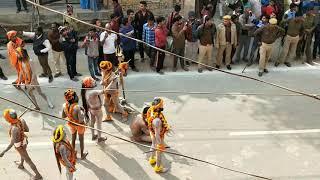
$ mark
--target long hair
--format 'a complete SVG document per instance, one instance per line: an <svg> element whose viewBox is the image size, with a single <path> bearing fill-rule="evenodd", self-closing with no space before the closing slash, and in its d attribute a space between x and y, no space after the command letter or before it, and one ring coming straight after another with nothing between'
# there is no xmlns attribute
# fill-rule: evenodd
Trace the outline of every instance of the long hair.
<svg viewBox="0 0 320 180"><path fill-rule="evenodd" d="M88 119L89 118L88 113L88 105L86 99L86 89L83 88L86 88L84 84L82 84L82 88L84 89L81 89L82 104L83 107L85 111L85 115Z"/></svg>

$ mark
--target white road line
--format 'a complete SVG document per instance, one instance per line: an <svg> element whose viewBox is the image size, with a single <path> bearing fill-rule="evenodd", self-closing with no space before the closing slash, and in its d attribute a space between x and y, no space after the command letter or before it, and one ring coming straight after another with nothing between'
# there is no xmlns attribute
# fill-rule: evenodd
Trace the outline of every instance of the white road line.
<svg viewBox="0 0 320 180"><path fill-rule="evenodd" d="M259 135L264 135L281 134L299 134L316 133L320 133L320 129L307 129L303 130L289 130L273 131L254 131L238 132L231 132L230 131L229 136L242 136Z"/></svg>
<svg viewBox="0 0 320 180"><path fill-rule="evenodd" d="M52 143L51 140L49 140L45 142L29 142L28 147L28 148L33 147L52 147ZM91 144L96 144L96 141L92 141L86 140L84 142L86 145ZM1 148L5 148L9 145L7 144L0 144L0 148L3 149ZM76 144L78 144L77 142Z"/></svg>

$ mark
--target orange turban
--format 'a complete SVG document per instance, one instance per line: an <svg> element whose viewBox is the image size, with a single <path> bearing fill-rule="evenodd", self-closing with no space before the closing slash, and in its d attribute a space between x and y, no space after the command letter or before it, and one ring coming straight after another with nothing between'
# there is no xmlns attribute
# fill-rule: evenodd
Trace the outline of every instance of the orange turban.
<svg viewBox="0 0 320 180"><path fill-rule="evenodd" d="M8 32L7 33L7 37L10 41L12 38L13 37L17 35L17 31L12 30Z"/></svg>
<svg viewBox="0 0 320 180"><path fill-rule="evenodd" d="M75 98L75 96L76 92L74 90L70 89L69 89L65 91L64 96L66 101L74 100Z"/></svg>
<svg viewBox="0 0 320 180"><path fill-rule="evenodd" d="M17 112L16 114L15 110L11 109L5 109L3 113L3 115L6 121L10 123L10 124L14 124L18 122Z"/></svg>
<svg viewBox="0 0 320 180"><path fill-rule="evenodd" d="M91 88L95 86L95 80L91 77L85 77L82 81L83 86L86 88Z"/></svg>
<svg viewBox="0 0 320 180"><path fill-rule="evenodd" d="M112 63L109 61L101 61L100 66L101 69L104 70L111 70L112 68Z"/></svg>

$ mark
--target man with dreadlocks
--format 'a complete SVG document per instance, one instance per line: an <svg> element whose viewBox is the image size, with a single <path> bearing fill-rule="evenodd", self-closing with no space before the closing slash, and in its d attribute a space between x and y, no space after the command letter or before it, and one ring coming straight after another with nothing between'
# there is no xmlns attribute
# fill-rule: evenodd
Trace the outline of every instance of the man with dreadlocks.
<svg viewBox="0 0 320 180"><path fill-rule="evenodd" d="M73 180L73 174L76 170L75 166L76 164L76 154L77 154L75 150L71 145L68 139L65 131L63 126L59 125L53 132L53 136L52 138L55 156L57 161L57 165L61 174L61 164L66 167L66 174L67 180Z"/></svg>
<svg viewBox="0 0 320 180"><path fill-rule="evenodd" d="M119 101L119 78L112 70L112 63L109 61L103 61L100 63L100 67L102 75L102 79L101 84L103 87L105 92L104 93L105 96L104 101L104 105L107 116L104 119L104 121L112 121L112 117L110 113L120 112L122 114L122 118L128 119L128 114L120 104Z"/></svg>
<svg viewBox="0 0 320 180"><path fill-rule="evenodd" d="M130 127L132 135L131 139L138 142L152 142L151 140L150 133L148 127L147 117L147 113L150 107L151 106L147 106L143 108L143 110L142 114L137 116L132 122L130 125Z"/></svg>
<svg viewBox="0 0 320 180"><path fill-rule="evenodd" d="M70 129L72 136L72 146L75 150L75 143L77 135L78 133L79 137L81 153L81 159L85 159L88 154L88 152L84 153L84 139L85 127L74 124L75 123L85 125L86 123L86 119L83 110L78 104L79 99L75 91L70 89L69 89L65 91L64 96L66 101L63 105L62 118L66 118L68 121L68 125Z"/></svg>
<svg viewBox="0 0 320 180"><path fill-rule="evenodd" d="M97 124L97 129L101 130L102 128L102 120L103 116L102 109L102 103L101 98L100 96L104 94L104 90L97 90L93 89L98 85L96 85L96 81L91 77L87 77L83 79L82 84L81 94L82 98L83 106L85 110L86 116L89 120L89 113L90 115L90 121L91 121L90 125L93 129L95 124ZM92 135L92 139L93 141L97 139L99 143L104 141L108 139L105 137L106 138L101 137L101 133L99 130L95 136L95 131L91 128Z"/></svg>
<svg viewBox="0 0 320 180"><path fill-rule="evenodd" d="M33 179L37 180L42 179L42 177L34 164L29 156L26 148L28 143L27 136L23 133L28 132L29 132L29 128L24 120L19 118L15 110L11 109L6 109L3 114L4 118L11 126L10 125L9 135L11 139L11 141L7 148L0 154L0 157L3 157L5 153L11 149L13 145L21 157L21 159L20 163L18 167L20 169L24 169L24 161L27 161L26 162L34 172L36 174Z"/></svg>
<svg viewBox="0 0 320 180"><path fill-rule="evenodd" d="M157 173L161 173L165 172L169 169L168 168L164 168L161 161L162 153L165 150L164 139L165 134L169 131L170 128L162 112L163 110L163 106L164 104L163 99L159 98L154 98L152 105L149 109L147 113L148 128L149 128L151 138L152 142L151 151L152 151L149 160L150 165L155 165L153 170ZM159 149L155 151L154 148L155 148Z"/></svg>

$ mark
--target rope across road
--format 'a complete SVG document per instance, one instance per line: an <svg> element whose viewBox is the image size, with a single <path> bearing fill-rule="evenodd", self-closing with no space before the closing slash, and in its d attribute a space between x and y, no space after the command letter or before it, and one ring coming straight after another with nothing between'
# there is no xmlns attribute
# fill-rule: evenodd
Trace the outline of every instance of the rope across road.
<svg viewBox="0 0 320 180"><path fill-rule="evenodd" d="M293 89L277 84L259 79L249 76L234 73L219 69L215 67L201 63L193 59L182 56L176 54L162 49L151 45L146 43L141 40L131 37L121 33L117 33L117 32L100 27L89 23L76 18L68 15L59 11L49 8L33 2L29 0L25 1L37 7L65 16L74 20L80 23L93 27L97 28L114 33L120 36L128 38L134 40L139 43L141 43L145 45L155 49L155 50L163 52L170 55L190 61L203 66L214 69L214 70L219 71L223 73L238 77L252 80L265 84L282 89L293 93L302 95L308 97L318 100L320 100L320 97L317 96L309 93Z"/></svg>
<svg viewBox="0 0 320 180"><path fill-rule="evenodd" d="M79 124L57 116L53 115L49 113L33 109L17 102L13 100L0 96L0 99L4 101L9 102L16 105L21 107L27 110L35 112L54 118L65 121L65 122L69 122L75 125L84 127L90 129L95 130L108 135L114 138L133 144L154 150L159 150L159 149L143 144L133 141L114 135L105 131L94 128L83 124ZM196 161L204 163L210 165L229 171L257 178L262 179L271 180L271 178L269 178L262 176L253 174L238 170L236 170L219 165L218 164L207 161L197 158L182 154L170 151L164 150L165 151L161 151L165 153L182 157Z"/></svg>

